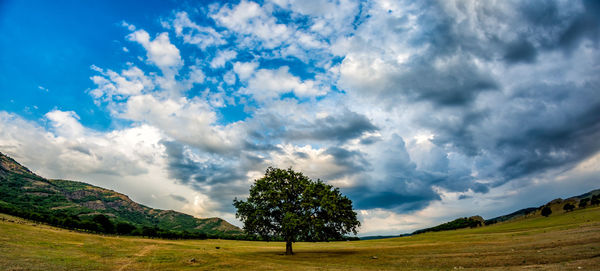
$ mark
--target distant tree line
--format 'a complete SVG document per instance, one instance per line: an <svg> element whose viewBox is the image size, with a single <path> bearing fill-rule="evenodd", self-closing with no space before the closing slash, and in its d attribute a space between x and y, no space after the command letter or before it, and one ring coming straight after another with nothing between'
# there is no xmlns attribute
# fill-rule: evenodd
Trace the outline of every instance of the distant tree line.
<svg viewBox="0 0 600 271"><path fill-rule="evenodd" d="M432 232L452 230L466 228L473 228L477 227L482 226L482 221L476 219L464 217L465 218L459 218L450 222L445 223L437 226L425 229L418 230L412 233L415 234L419 234L427 232Z"/></svg>
<svg viewBox="0 0 600 271"><path fill-rule="evenodd" d="M51 211L20 208L5 204L0 204L0 212L62 228L95 233L137 236L141 236L154 238L175 239L222 239L245 240L257 240L258 238L254 236L242 235L233 235L224 233L216 234L209 234L200 232L178 231L163 229L156 226L137 226L124 221L114 221L104 214L99 214L86 218L81 218L76 215L61 212L57 210Z"/></svg>

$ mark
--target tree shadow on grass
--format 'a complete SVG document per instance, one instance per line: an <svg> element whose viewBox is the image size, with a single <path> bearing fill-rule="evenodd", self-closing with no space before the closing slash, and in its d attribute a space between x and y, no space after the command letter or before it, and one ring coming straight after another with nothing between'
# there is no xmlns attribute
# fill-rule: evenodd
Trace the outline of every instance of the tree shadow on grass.
<svg viewBox="0 0 600 271"><path fill-rule="evenodd" d="M303 257L318 258L337 257L357 254L361 253L357 250L309 250L302 249L294 252L294 255L287 255L287 256L298 257L302 258ZM247 255L268 256L286 256L283 249L282 251L267 251L255 252L247 253Z"/></svg>

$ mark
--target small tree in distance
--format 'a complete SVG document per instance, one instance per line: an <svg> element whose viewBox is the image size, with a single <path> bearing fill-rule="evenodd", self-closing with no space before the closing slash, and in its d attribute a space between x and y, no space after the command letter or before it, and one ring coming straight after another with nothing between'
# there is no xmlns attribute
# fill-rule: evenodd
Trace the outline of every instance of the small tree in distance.
<svg viewBox="0 0 600 271"><path fill-rule="evenodd" d="M573 211L575 207L574 205L570 203L567 203L563 206L563 210L567 211L565 212Z"/></svg>
<svg viewBox="0 0 600 271"><path fill-rule="evenodd" d="M550 207L548 206L546 206L542 209L541 214L542 216L547 217L552 213L552 211Z"/></svg>
<svg viewBox="0 0 600 271"><path fill-rule="evenodd" d="M266 240L275 239L283 239L286 243L286 255L293 255L292 243L298 241L325 241L342 239L343 235L351 232L356 234L360 223L357 219L357 214L353 211L351 200L341 194L338 189L319 180L313 181L299 172L295 172L291 168L286 170L269 167L266 171L265 176L255 181L250 190L250 195L246 201L235 199L233 204L237 210L236 215L244 224L244 230L248 233L257 234Z"/></svg>

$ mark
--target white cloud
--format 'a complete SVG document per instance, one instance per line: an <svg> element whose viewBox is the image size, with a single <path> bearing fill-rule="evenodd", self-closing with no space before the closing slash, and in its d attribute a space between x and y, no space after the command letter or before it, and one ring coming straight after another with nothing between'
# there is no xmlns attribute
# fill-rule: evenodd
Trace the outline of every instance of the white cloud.
<svg viewBox="0 0 600 271"><path fill-rule="evenodd" d="M234 65L233 69L240 79L241 80L247 80L254 72L258 66L258 63L254 62L235 62Z"/></svg>
<svg viewBox="0 0 600 271"><path fill-rule="evenodd" d="M234 85L236 82L236 76L234 72L234 71L229 70L231 71L226 72L223 76L223 80L226 84L230 85Z"/></svg>
<svg viewBox="0 0 600 271"><path fill-rule="evenodd" d="M239 125L233 124L224 127L216 125L217 117L207 102L197 98L190 99L183 97L176 99L162 99L149 95L139 95L128 99L119 117L135 121L146 123L158 128L170 137L179 141L199 148L211 152L217 152L221 153L230 151L239 144L243 135Z"/></svg>
<svg viewBox="0 0 600 271"><path fill-rule="evenodd" d="M195 84L204 82L205 78L205 76L201 68L197 66L192 66L191 65L190 70L188 77L188 82L192 84Z"/></svg>
<svg viewBox="0 0 600 271"><path fill-rule="evenodd" d="M263 101L276 98L285 93L292 92L297 96L301 98L322 96L328 93L328 89L317 82L313 80L303 80L289 73L289 69L286 65L275 70L263 69L256 70L249 76L250 67L244 66L248 64L240 64L234 67L234 70L239 71L238 75L242 80L247 77L247 87L242 90L242 93L252 95L256 100Z"/></svg>
<svg viewBox="0 0 600 271"><path fill-rule="evenodd" d="M162 71L165 76L175 76L184 63L181 58L179 49L171 43L167 32L161 33L152 40L150 40L150 35L145 30L141 29L128 35L127 37L130 41L134 41L142 45L146 49L148 61L156 65Z"/></svg>
<svg viewBox="0 0 600 271"><path fill-rule="evenodd" d="M135 26L124 21L122 21L121 23L121 27L122 26L126 28L130 31L132 31L132 32L136 30L136 27Z"/></svg>
<svg viewBox="0 0 600 271"><path fill-rule="evenodd" d="M67 111L53 110L44 115L46 118L51 121L50 123L54 129L58 134L66 137L75 138L82 136L85 129L79 122L79 116L73 111Z"/></svg>
<svg viewBox="0 0 600 271"><path fill-rule="evenodd" d="M321 179L329 183L338 187L350 187L354 185L355 180L348 177L342 177L338 179L328 179L327 176L333 176L342 175L350 169L338 164L334 156L327 153L327 148L314 148L310 145L298 146L290 144L284 145L278 145L279 150L270 154L269 159L267 163L276 167L283 168L291 167L295 170L301 172L312 179Z"/></svg>
<svg viewBox="0 0 600 271"><path fill-rule="evenodd" d="M275 18L268 14L256 3L243 0L236 6L232 8L225 6L218 11L210 16L221 25L241 34L250 35L260 40L265 48L273 48L280 45L292 35L293 30L282 24L277 23Z"/></svg>
<svg viewBox="0 0 600 271"><path fill-rule="evenodd" d="M225 66L225 63L231 60L236 58L237 54L238 53L232 50L225 50L223 51L219 51L217 54L210 63L210 65L213 69L216 68L220 68Z"/></svg>
<svg viewBox="0 0 600 271"><path fill-rule="evenodd" d="M306 16L310 16L311 20L310 25L310 30L319 34L324 37L328 37L342 35L351 31L353 26L352 25L359 11L359 2L354 0L343 0L339 1L327 0L274 0L270 1L282 7Z"/></svg>
<svg viewBox="0 0 600 271"><path fill-rule="evenodd" d="M176 12L175 18L172 20L167 22L163 22L164 26L169 29L173 29L178 37L183 38L184 43L193 44L204 50L208 47L221 45L226 43L221 34L210 27L200 26L190 20L187 11Z"/></svg>
<svg viewBox="0 0 600 271"><path fill-rule="evenodd" d="M92 64L91 69L101 74L90 77L96 86L96 88L89 90L89 94L94 98L94 101L98 106L105 105L113 116L118 116L119 112L122 111L122 103L130 97L153 91L156 84L155 82L156 78L146 76L143 71L135 66L132 66L127 69L123 70L120 74L111 70L104 71L104 70Z"/></svg>

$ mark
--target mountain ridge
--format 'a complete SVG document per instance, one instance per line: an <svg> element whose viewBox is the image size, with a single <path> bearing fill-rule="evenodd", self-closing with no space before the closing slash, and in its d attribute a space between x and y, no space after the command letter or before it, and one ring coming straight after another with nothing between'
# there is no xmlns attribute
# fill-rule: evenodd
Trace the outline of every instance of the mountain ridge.
<svg viewBox="0 0 600 271"><path fill-rule="evenodd" d="M138 203L130 199L127 195L108 189L96 186L83 182L58 179L47 179L38 175L8 156L0 152L0 210L23 210L23 212L35 212L42 216L58 216L65 219L69 217L76 220L91 220L92 216L103 215L115 222L128 223L136 227L142 227L173 231L212 235L239 235L243 232L237 227L220 218L198 218L172 210L164 210L152 208Z"/></svg>

